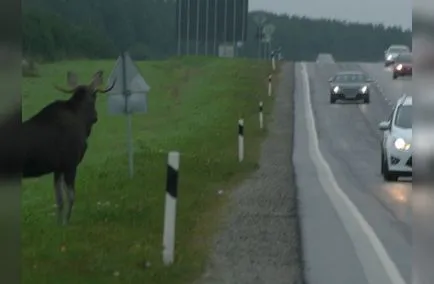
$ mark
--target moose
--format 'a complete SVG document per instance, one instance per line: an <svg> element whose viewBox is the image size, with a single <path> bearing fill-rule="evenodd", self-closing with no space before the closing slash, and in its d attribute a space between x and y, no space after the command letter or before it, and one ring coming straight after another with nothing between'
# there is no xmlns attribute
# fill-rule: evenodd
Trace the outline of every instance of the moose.
<svg viewBox="0 0 434 284"><path fill-rule="evenodd" d="M67 78L68 89L56 86L56 90L72 95L68 100L57 100L49 104L22 124L21 132L22 152L22 178L34 178L53 173L54 179L54 190L57 209L57 218L60 225L67 225L70 220L75 198L75 182L78 166L81 162L87 150L87 140L91 133L92 128L98 119L96 108L97 93L108 93L115 85L116 80L107 89L99 89L103 83L103 71L96 72L88 85L79 85L77 73L67 71ZM67 198L66 213L64 210L63 191Z"/></svg>

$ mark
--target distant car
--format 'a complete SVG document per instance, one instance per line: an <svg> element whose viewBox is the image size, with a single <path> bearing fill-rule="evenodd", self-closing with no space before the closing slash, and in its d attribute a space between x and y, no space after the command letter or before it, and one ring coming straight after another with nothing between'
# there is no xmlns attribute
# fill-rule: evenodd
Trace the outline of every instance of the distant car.
<svg viewBox="0 0 434 284"><path fill-rule="evenodd" d="M385 64L384 62L385 67L388 67L394 64L395 60L395 59L399 54L404 53L408 53L410 52L410 48L408 46L404 45L391 45L384 53L384 58Z"/></svg>
<svg viewBox="0 0 434 284"><path fill-rule="evenodd" d="M405 76L412 76L412 54L410 53L400 53L395 59L395 61L393 69L393 79L397 79L398 77Z"/></svg>
<svg viewBox="0 0 434 284"><path fill-rule="evenodd" d="M380 123L378 128L383 132L383 136L381 146L381 173L385 181L397 181L400 176L412 176L412 155L413 151L412 146L412 97L404 95L403 97L399 99L392 112L388 120Z"/></svg>
<svg viewBox="0 0 434 284"><path fill-rule="evenodd" d="M343 71L338 73L329 79L330 87L330 103L333 104L338 100L363 100L365 104L370 102L370 84L372 81L365 73L358 71Z"/></svg>

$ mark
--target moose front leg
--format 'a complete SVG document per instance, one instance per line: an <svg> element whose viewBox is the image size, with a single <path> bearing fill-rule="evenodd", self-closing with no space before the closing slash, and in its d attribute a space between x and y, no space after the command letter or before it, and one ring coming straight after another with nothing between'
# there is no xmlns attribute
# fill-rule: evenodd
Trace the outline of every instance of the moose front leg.
<svg viewBox="0 0 434 284"><path fill-rule="evenodd" d="M63 186L64 182L62 173L55 172L54 175L54 191L56 204L56 208L57 220L59 224L62 224L63 220L63 210L64 206L63 197Z"/></svg>
<svg viewBox="0 0 434 284"><path fill-rule="evenodd" d="M75 201L75 186L76 170L74 167L74 169L67 172L66 172L64 176L66 188L67 206L67 208L63 224L66 225L69 223L71 217L72 211L73 206Z"/></svg>

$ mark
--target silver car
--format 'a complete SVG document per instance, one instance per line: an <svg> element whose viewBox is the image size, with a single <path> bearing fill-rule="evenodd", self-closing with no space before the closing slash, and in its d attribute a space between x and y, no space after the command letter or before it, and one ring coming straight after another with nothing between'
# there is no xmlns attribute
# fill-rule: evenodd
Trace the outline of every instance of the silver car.
<svg viewBox="0 0 434 284"><path fill-rule="evenodd" d="M330 103L333 104L338 100L349 100L353 101L362 100L366 104L370 102L370 84L372 81L365 73L358 71L340 71L336 75L329 79L330 87Z"/></svg>
<svg viewBox="0 0 434 284"><path fill-rule="evenodd" d="M397 181L400 176L412 176L412 156L413 152L412 141L412 97L404 95L403 97L399 99L390 116L388 121L384 121L379 124L379 129L384 132L381 146L381 172L385 181Z"/></svg>
<svg viewBox="0 0 434 284"><path fill-rule="evenodd" d="M391 45L384 53L384 58L385 64L384 62L385 67L387 67L394 64L395 60L395 59L399 54L403 53L407 53L411 52L410 48L408 46L404 45Z"/></svg>

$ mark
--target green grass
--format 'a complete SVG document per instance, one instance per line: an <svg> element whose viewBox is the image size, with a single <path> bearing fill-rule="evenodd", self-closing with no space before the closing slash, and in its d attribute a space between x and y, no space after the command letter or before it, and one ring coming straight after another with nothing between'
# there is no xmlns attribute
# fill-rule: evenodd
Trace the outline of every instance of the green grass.
<svg viewBox="0 0 434 284"><path fill-rule="evenodd" d="M156 62L139 62L138 66L152 89L148 97L149 113L133 117L133 129L135 153L135 177L129 180L126 147L126 117L107 115L107 98L102 94L98 102L99 120L93 130L88 151L79 169L76 187L76 201L70 226L65 228L57 226L54 214L54 201L52 175L23 182L22 207L22 229L23 283L101 284L122 283L176 284L189 283L199 275L204 267L211 238L214 232L225 197L216 193L221 189L227 191L257 167L260 142L266 134L258 129L257 109L259 99L264 101L266 114L270 112L271 98L266 96L266 85L270 64L260 61L195 58L185 58ZM66 70L78 72L81 82L89 82L92 74L99 69L104 70L107 78L115 61L72 61L39 66L40 78L25 78L23 85L23 107L24 117L30 116L51 101L66 96L53 89L52 84L66 84ZM177 150L182 153L180 170L175 263L169 268L163 267L161 257L167 151ZM246 161L240 165L237 161L237 118L244 115L246 126Z"/></svg>

